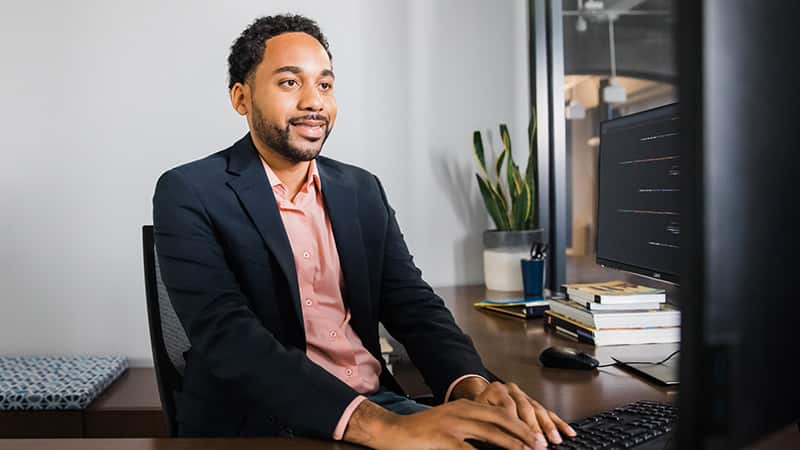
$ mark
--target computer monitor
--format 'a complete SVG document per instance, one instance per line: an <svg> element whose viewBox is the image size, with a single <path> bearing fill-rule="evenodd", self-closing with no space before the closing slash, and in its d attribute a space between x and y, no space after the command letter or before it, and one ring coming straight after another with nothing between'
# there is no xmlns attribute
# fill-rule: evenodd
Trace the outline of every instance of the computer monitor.
<svg viewBox="0 0 800 450"><path fill-rule="evenodd" d="M600 126L600 136L598 188L596 260L598 264L627 271L666 282L677 283L679 274L680 200L680 157L678 104L671 104L662 107L602 122Z"/></svg>
<svg viewBox="0 0 800 450"><path fill-rule="evenodd" d="M798 256L797 241L800 220L797 198L800 163L797 150L800 89L781 89L797 83L797 44L800 34L796 21L800 3L790 0L755 3L743 0L708 2L679 0L680 127L683 154L682 175L682 224L680 280L682 323L678 437L676 449L739 449L787 426L790 436L800 434L795 424L800 418L799 324L800 312L796 275ZM759 448L798 448L793 444L765 446Z"/></svg>

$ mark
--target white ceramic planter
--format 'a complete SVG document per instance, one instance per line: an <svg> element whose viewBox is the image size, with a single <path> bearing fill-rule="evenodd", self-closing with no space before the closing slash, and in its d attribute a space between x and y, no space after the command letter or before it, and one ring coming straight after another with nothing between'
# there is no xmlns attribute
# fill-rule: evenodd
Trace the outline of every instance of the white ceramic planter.
<svg viewBox="0 0 800 450"><path fill-rule="evenodd" d="M484 232L484 249L483 253L484 273L484 279L486 287L491 290L504 291L523 291L520 259L529 258L531 245L533 241L543 242L543 232L540 228L536 230L506 231L489 230Z"/></svg>

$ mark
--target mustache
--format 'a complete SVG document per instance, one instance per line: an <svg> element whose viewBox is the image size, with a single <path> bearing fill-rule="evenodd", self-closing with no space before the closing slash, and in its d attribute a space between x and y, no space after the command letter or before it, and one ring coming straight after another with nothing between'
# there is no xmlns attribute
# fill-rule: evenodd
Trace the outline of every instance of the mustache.
<svg viewBox="0 0 800 450"><path fill-rule="evenodd" d="M327 127L329 124L329 119L327 116L320 114L310 114L308 115L291 118L289 121L290 124L295 125L299 122L308 121L323 121Z"/></svg>

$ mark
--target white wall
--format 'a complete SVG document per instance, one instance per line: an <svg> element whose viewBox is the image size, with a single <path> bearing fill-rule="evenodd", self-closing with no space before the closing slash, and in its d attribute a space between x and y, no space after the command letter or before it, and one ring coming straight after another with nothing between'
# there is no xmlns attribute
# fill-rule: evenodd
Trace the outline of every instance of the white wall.
<svg viewBox="0 0 800 450"><path fill-rule="evenodd" d="M0 18L0 100L0 215L0 354L44 354L115 353L127 355L134 364L150 364L139 226L151 222L151 198L156 177L168 168L227 147L246 132L246 122L229 108L226 85L226 60L230 44L254 17L287 11L305 14L317 20L330 40L337 75L338 121L323 154L368 168L382 178L409 245L427 280L434 285L478 283L482 280L481 233L488 225L473 177L471 130L491 128L494 139L497 122L507 121L517 144L518 164L523 164L528 92L526 11L524 0L300 1L65 1L3 2Z"/></svg>

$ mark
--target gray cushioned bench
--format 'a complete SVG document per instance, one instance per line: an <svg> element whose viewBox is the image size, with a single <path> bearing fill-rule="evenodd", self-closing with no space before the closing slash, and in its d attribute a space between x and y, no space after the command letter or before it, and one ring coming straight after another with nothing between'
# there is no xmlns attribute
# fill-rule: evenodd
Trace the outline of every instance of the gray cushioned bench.
<svg viewBox="0 0 800 450"><path fill-rule="evenodd" d="M10 357L0 356L0 411L37 410L83 410L128 368L127 358L120 356L80 356L62 357L28 356Z"/></svg>

